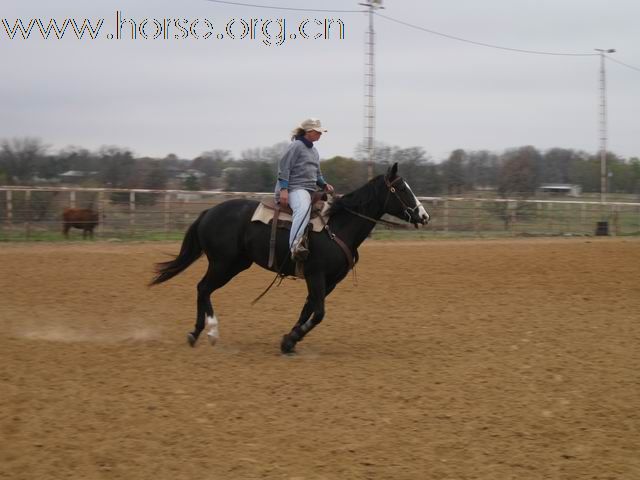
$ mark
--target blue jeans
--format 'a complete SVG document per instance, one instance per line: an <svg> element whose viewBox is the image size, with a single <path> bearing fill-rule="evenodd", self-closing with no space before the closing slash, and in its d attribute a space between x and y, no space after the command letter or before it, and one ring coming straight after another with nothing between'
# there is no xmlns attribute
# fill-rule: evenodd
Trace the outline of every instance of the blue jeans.
<svg viewBox="0 0 640 480"><path fill-rule="evenodd" d="M288 192L288 202L293 212L292 226L290 231L289 244L291 250L293 247L303 234L307 224L309 223L310 215L311 195L309 191L302 189L297 189Z"/></svg>

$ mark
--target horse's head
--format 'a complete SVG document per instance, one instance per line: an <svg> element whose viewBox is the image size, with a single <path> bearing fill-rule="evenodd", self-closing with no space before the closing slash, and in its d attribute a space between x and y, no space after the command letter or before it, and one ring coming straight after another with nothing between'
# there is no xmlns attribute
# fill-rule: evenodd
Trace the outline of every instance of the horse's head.
<svg viewBox="0 0 640 480"><path fill-rule="evenodd" d="M397 174L399 164L395 163L389 169L384 177L384 183L387 190L384 208L384 212L411 223L417 228L419 224L424 225L428 223L430 216L414 194L406 181L402 177Z"/></svg>

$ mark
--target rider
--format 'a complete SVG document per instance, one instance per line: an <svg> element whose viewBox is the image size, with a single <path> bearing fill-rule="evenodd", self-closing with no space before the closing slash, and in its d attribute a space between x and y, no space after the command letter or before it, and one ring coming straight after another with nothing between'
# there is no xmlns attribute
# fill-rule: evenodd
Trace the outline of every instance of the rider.
<svg viewBox="0 0 640 480"><path fill-rule="evenodd" d="M320 139L321 135L328 130L323 129L320 120L313 118L308 118L292 131L292 142L279 163L276 190L276 200L282 206L290 206L293 212L292 226L290 232L289 245L293 260L304 261L309 251L300 242L310 218L311 194L318 186L328 193L334 193L334 188L324 180L320 167L319 153L313 144Z"/></svg>

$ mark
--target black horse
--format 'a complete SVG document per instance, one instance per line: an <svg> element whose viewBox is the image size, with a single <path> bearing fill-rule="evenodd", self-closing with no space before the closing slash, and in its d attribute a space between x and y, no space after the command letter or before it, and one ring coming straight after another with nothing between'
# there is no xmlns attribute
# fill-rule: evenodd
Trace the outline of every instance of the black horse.
<svg viewBox="0 0 640 480"><path fill-rule="evenodd" d="M282 353L291 353L299 341L323 320L325 299L346 275L357 259L357 249L366 238L380 218L386 213L407 221L417 226L427 224L429 216L404 179L397 175L397 162L387 172L372 179L362 187L333 201L325 231L309 234L309 255L304 264L304 275L308 290L308 295L300 316L291 331L282 337L281 348ZM254 262L268 270L270 226L258 222L250 222L258 201L236 199L227 201L202 212L198 218L187 230L179 253L174 260L157 264L155 277L150 285L165 282L183 271L205 253L209 262L208 270L197 286L197 312L195 328L188 336L189 343L194 346L206 323L211 327L209 337L213 344L217 338L217 322L210 299L210 295ZM294 275L295 263L289 260L288 230L278 229L276 263L281 266L281 274Z"/></svg>

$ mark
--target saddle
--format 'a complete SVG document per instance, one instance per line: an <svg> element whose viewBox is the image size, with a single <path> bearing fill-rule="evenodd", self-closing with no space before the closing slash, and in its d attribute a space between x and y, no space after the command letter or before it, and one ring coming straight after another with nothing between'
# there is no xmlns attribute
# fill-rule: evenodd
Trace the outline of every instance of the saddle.
<svg viewBox="0 0 640 480"><path fill-rule="evenodd" d="M277 229L280 228L290 229L292 222L292 211L289 206L283 207L274 201L276 199L270 198L260 203L253 215L251 221L259 221L263 223L271 225L271 230L269 246L269 252L268 267L272 268L275 262L275 253ZM311 198L311 208L310 223L312 230L318 232L322 231L327 221L326 215L329 205L327 194L323 192L313 192ZM306 229L304 235L308 235Z"/></svg>

